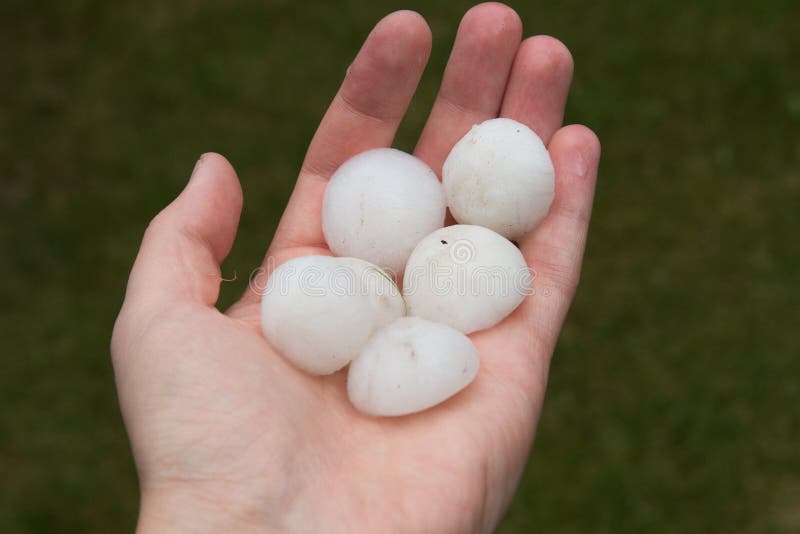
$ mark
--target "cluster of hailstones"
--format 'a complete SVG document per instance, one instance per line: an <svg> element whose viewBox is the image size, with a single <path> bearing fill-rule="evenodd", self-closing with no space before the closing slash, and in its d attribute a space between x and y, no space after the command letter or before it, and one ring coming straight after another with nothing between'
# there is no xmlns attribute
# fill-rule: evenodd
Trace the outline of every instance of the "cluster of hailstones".
<svg viewBox="0 0 800 534"><path fill-rule="evenodd" d="M497 325L523 301L532 280L521 252L511 241L529 232L546 214L554 196L554 168L542 140L524 124L500 117L476 125L453 147L444 164L441 183L432 169L417 158L395 149L383 148L366 151L346 161L331 177L324 196L322 213L324 237L335 257L314 255L295 258L280 265L269 277L262 298L261 317L264 334L274 348L298 368L317 375L331 374L349 364L346 390L355 408L371 415L397 416L425 410L453 396L472 382L479 368L479 353L466 335ZM443 227L448 206L458 224ZM402 280L402 293L393 279Z"/></svg>

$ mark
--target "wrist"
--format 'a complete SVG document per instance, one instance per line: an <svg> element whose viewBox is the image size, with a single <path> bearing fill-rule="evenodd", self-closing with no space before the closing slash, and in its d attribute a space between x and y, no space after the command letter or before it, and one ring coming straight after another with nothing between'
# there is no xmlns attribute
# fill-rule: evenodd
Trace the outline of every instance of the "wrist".
<svg viewBox="0 0 800 534"><path fill-rule="evenodd" d="M177 487L142 490L137 533L146 534L153 532L189 532L193 533L214 532L263 532L271 530L266 504L261 506L244 498L235 490L225 491L209 491L198 482L193 488L189 482Z"/></svg>

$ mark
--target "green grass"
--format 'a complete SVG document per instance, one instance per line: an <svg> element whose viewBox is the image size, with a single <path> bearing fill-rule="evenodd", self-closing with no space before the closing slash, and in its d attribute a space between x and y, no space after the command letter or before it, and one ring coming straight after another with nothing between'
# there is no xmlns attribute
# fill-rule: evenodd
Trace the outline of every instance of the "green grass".
<svg viewBox="0 0 800 534"><path fill-rule="evenodd" d="M559 36L573 51L577 70L567 120L591 125L604 141L600 180L581 287L557 351L534 455L501 532L795 532L800 530L800 333L800 240L797 236L800 204L800 5L790 0L710 2L567 2L513 2L531 32ZM131 531L137 508L136 479L116 403L108 350L109 334L139 240L149 218L181 189L198 154L212 149L228 156L240 172L246 198L239 238L223 272L240 278L224 286L223 304L238 296L268 244L311 135L365 34L380 16L401 6L419 10L428 18L435 35L431 64L398 139L399 147L410 148L431 104L465 2L248 1L36 2L9 0L0 5L0 331L0 532Z"/></svg>

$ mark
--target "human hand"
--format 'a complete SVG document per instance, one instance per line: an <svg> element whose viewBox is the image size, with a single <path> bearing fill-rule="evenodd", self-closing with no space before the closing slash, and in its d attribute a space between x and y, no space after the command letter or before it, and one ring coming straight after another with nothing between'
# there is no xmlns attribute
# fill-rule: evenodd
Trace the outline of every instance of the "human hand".
<svg viewBox="0 0 800 534"><path fill-rule="evenodd" d="M439 173L449 149L474 124L499 115L528 124L547 143L556 171L556 196L547 218L518 244L535 275L535 293L498 326L470 336L481 355L481 368L473 384L450 400L426 412L399 418L375 418L358 413L347 400L345 371L322 377L305 374L284 361L261 336L258 293L249 291L224 314L215 308L220 282L220 264L232 246L243 200L233 168L220 155L206 154L199 160L184 192L149 225L130 277L125 302L113 331L112 352L120 402L142 486L139 530L237 531L241 530L455 532L492 530L502 517L524 468L542 405L550 359L578 281L593 196L600 149L596 136L583 126L560 127L572 71L572 59L564 45L543 35L520 42L522 26L515 12L499 4L482 4L469 11L462 20L437 100L414 153ZM390 146L427 61L431 43L430 29L418 14L395 12L378 23L355 59L311 143L293 193L267 255L277 263L305 254L330 254L321 231L321 202L328 177L347 158L370 148Z"/></svg>

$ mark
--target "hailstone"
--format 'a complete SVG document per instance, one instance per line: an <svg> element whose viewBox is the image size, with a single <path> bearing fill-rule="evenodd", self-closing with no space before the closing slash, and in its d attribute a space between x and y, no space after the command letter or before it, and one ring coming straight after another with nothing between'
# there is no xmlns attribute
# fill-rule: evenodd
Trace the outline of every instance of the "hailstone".
<svg viewBox="0 0 800 534"><path fill-rule="evenodd" d="M442 179L448 205L455 220L460 223L484 226L510 239L516 239L527 233L546 216L554 196L554 169L547 149L537 134L523 124L509 118L495 118L474 126L452 149L443 166Z"/></svg>
<svg viewBox="0 0 800 534"><path fill-rule="evenodd" d="M444 401L470 384L476 375L479 365L479 355L472 343L464 334L448 326L414 317L402 317L374 334L359 357L350 364L347 385L349 398L355 407L361 411L372 415L391 416L403 415L424 410Z"/></svg>
<svg viewBox="0 0 800 534"><path fill-rule="evenodd" d="M272 346L294 365L312 374L329 374L343 367L359 354L370 337L375 331L405 314L405 307L403 299L394 283L384 272L368 262L354 258L339 258L312 255L292 259L279 266L269 277L261 300L261 320L263 333Z"/></svg>
<svg viewBox="0 0 800 534"><path fill-rule="evenodd" d="M467 334L490 327L498 323L515 309L529 293L533 278L519 249L507 239L487 228L471 225L453 225L435 231L423 239L413 251L405 268L403 283L403 296L406 302L408 314L449 325Z"/></svg>
<svg viewBox="0 0 800 534"><path fill-rule="evenodd" d="M411 155L396 149L378 148L356 155L339 167L330 179L323 199L322 216L323 231L328 246L335 255L361 258L377 265L394 275L399 275L416 243L432 231L443 226L446 209L443 188L436 175L425 163Z"/></svg>

